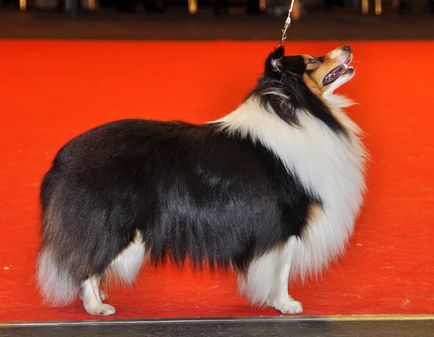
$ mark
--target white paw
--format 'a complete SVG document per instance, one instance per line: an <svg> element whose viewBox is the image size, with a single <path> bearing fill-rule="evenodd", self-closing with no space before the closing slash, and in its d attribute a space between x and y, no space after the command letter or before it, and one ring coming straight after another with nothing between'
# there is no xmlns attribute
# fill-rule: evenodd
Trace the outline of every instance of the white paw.
<svg viewBox="0 0 434 337"><path fill-rule="evenodd" d="M299 314L303 312L303 310L302 303L291 298L286 299L288 300L276 302L272 305L274 308L282 313L289 314Z"/></svg>
<svg viewBox="0 0 434 337"><path fill-rule="evenodd" d="M114 314L116 311L114 307L108 304L99 304L97 305L89 306L85 306L86 311L91 315L107 316L110 315Z"/></svg>

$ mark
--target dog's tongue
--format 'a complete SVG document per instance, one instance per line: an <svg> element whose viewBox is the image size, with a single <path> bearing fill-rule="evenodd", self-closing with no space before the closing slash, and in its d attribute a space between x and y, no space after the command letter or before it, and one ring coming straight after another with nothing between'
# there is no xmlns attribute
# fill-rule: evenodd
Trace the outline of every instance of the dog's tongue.
<svg viewBox="0 0 434 337"><path fill-rule="evenodd" d="M343 75L348 71L349 67L347 63L345 63L335 68L331 71L324 77L323 84L324 86L329 84L333 82L339 77Z"/></svg>

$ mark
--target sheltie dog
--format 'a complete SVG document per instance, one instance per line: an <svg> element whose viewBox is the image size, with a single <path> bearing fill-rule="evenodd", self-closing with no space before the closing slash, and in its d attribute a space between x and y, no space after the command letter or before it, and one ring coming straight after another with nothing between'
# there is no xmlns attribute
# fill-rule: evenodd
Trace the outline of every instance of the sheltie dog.
<svg viewBox="0 0 434 337"><path fill-rule="evenodd" d="M237 109L219 120L201 125L178 122L169 122L132 119L113 122L95 128L71 140L57 153L51 168L44 178L41 189L42 217L42 239L37 268L38 284L44 299L53 305L66 305L80 295L86 311L92 315L112 315L116 308L104 302L105 296L99 285L114 275L126 284L133 283L144 260L160 262L168 258L181 266L187 258L195 267L204 265L218 269L233 268L238 274L240 292L254 304L271 306L283 313L302 313L302 305L288 294L288 281L295 276L302 277L317 273L343 252L360 208L365 187L364 172L365 150L359 139L360 130L341 109L351 104L348 100L334 94L334 90L352 78L355 70L349 65L352 57L351 48L346 45L318 58L306 55L284 56L284 47L279 47L267 57L263 73L254 89Z"/></svg>

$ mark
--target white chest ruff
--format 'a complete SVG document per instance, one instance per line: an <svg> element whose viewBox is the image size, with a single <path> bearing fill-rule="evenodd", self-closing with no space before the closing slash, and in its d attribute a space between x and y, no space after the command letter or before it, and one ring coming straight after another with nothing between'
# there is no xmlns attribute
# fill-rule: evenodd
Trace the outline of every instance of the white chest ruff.
<svg viewBox="0 0 434 337"><path fill-rule="evenodd" d="M240 132L243 136L250 137L266 146L280 158L289 171L297 177L306 189L320 200L322 204L322 211L309 223L302 236L297 241L291 259L292 275L301 275L302 278L311 273L317 273L344 250L347 241L353 230L355 220L361 204L365 186L363 173L364 167L365 150L358 138L359 129L337 106L333 111L348 133L349 137L337 134L321 121L310 114L302 112L298 113L300 126L290 126L274 114L263 110L259 105L255 98L251 98L236 110L219 121L230 132Z"/></svg>

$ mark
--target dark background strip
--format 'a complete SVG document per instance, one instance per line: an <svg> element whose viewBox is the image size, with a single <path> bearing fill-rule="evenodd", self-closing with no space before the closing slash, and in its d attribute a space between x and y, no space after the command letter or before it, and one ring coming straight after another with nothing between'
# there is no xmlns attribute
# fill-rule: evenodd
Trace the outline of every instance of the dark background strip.
<svg viewBox="0 0 434 337"><path fill-rule="evenodd" d="M0 336L52 337L81 336L92 337L96 336L113 337L124 337L172 336L182 337L193 336L243 336L270 337L290 336L311 337L317 336L326 337L349 337L358 336L381 337L434 337L434 316L414 319L404 315L401 320L397 317L389 319L383 317L370 319L358 319L357 317L348 319L306 318L258 318L187 320L167 320L133 321L71 322L65 323L59 322L36 324L29 323L23 324L6 324L0 325Z"/></svg>
<svg viewBox="0 0 434 337"><path fill-rule="evenodd" d="M51 39L116 39L149 40L276 40L280 39L281 31L285 18L265 15L232 14L216 16L210 8L200 9L196 15L189 15L185 9L176 8L163 13L120 13L106 9L95 12L79 12L76 18L61 12L30 10L26 12L15 10L0 10L0 38ZM299 21L294 21L288 34L288 40L403 40L412 39L425 40L434 38L434 22L433 15L427 14L412 15L388 14L380 16L363 16L357 12L341 13L318 11L305 13Z"/></svg>

